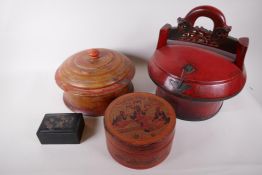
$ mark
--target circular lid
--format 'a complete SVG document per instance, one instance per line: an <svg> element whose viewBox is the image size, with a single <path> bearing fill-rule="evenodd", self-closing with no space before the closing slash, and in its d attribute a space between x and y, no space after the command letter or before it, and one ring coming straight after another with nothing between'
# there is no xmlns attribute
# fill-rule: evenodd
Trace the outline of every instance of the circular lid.
<svg viewBox="0 0 262 175"><path fill-rule="evenodd" d="M56 73L56 81L59 86L66 91L71 91L89 93L87 92L93 93L95 89L105 88L110 86L110 89L113 90L118 87L111 87L117 83L118 86L124 86L128 84L133 77L135 69L133 63L124 55L112 50L99 48L100 49L90 49L82 51L73 55L66 60L64 62L58 69Z"/></svg>
<svg viewBox="0 0 262 175"><path fill-rule="evenodd" d="M159 86L175 95L186 98L204 100L214 100L230 98L240 92L244 85L246 80L245 71L238 68L234 63L229 60L229 58L218 53L202 48L186 45L167 45L167 46L157 49L154 54L149 64L148 69L151 79Z"/></svg>
<svg viewBox="0 0 262 175"><path fill-rule="evenodd" d="M229 80L243 73L236 65L229 61L226 57L211 51L196 47L181 45L174 45L172 46L164 47L156 51L155 56L154 54L155 59L155 63L163 70L167 73L185 81L193 82L197 83L206 84L211 84L224 82Z"/></svg>
<svg viewBox="0 0 262 175"><path fill-rule="evenodd" d="M104 122L106 130L119 139L132 145L139 145L137 146L154 143L161 141L164 138L172 133L174 129L176 121L176 116L174 110L170 104L162 98L152 94L148 93L129 93L118 98L111 103L107 109L105 113Z"/></svg>

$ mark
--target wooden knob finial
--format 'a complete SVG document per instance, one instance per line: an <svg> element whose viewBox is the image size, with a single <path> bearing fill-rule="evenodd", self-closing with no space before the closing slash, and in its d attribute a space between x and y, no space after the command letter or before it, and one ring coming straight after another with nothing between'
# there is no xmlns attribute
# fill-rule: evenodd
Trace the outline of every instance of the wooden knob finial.
<svg viewBox="0 0 262 175"><path fill-rule="evenodd" d="M96 49L91 49L88 51L88 55L92 58L96 59L99 58L99 51Z"/></svg>

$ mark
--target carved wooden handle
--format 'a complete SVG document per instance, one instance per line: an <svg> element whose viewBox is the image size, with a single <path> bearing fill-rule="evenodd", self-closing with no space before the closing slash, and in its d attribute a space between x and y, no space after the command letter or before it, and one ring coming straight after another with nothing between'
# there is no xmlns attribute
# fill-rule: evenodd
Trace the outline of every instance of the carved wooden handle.
<svg viewBox="0 0 262 175"><path fill-rule="evenodd" d="M228 26L227 26L225 17L222 12L218 9L214 7L210 6L199 6L193 9L185 16L184 20L185 20L191 24L193 27L195 22L199 17L207 17L211 19L214 23L214 30L218 28L232 28Z"/></svg>
<svg viewBox="0 0 262 175"><path fill-rule="evenodd" d="M184 18L178 18L178 27L174 29L173 30L171 25L167 24L160 30L160 34L158 43L157 48L158 49L166 45L167 43L167 39L170 38L179 38L184 41L193 42L200 44L207 45L213 47L219 47L219 44L226 40L231 29L231 26L226 25L226 20L222 12L216 8L211 6L198 6L190 11ZM207 17L211 19L213 21L214 25L213 31L209 31L203 28L194 27L195 21L200 17ZM191 36L198 35L203 38L195 38ZM175 33L173 32L171 31L175 31ZM201 36L204 35L204 37Z"/></svg>

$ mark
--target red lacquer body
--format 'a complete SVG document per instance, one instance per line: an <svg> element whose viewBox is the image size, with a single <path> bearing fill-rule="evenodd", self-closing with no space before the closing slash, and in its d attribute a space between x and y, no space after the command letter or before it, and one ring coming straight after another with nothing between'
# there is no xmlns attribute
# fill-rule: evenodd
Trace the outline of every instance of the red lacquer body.
<svg viewBox="0 0 262 175"><path fill-rule="evenodd" d="M116 99L110 104L105 113L104 122L105 126L107 147L110 153L115 160L121 164L128 167L138 169L143 169L152 167L163 161L168 155L171 149L174 136L176 119L175 113L170 104L163 99L152 94L146 93L130 93Z"/></svg>
<svg viewBox="0 0 262 175"><path fill-rule="evenodd" d="M172 27L168 23L161 29L157 48L149 63L148 68L149 74L151 78L158 86L156 94L163 97L171 103L176 110L178 118L186 120L204 120L209 118L216 114L222 106L223 100L227 99L235 95L241 91L246 81L246 74L244 66L244 59L248 45L248 38L243 38L237 39L227 36L232 27L227 26L224 15L216 8L209 6L199 6L190 11L185 18L178 18L178 27ZM214 23L214 27L213 31L209 31L201 27L194 27L194 23L197 18L203 16L208 17L212 19Z"/></svg>

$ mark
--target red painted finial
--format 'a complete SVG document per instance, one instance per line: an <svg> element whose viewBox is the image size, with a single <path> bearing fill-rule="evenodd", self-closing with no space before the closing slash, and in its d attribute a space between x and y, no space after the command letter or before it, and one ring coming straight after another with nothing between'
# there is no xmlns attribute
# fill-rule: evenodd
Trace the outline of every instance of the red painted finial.
<svg viewBox="0 0 262 175"><path fill-rule="evenodd" d="M99 58L99 51L96 49L91 49L88 51L88 55L92 58L96 59Z"/></svg>

